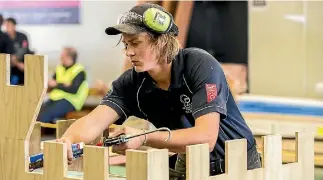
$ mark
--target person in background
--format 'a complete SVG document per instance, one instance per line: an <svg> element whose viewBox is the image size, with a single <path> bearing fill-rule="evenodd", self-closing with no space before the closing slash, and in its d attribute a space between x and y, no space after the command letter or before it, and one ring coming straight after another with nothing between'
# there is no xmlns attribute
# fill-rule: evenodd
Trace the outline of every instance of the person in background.
<svg viewBox="0 0 323 180"><path fill-rule="evenodd" d="M50 90L49 95L49 100L43 104L41 108L39 113L38 120L45 123L56 123L57 118L62 118L69 112L81 110L88 95L89 88L88 87L88 82L86 78L86 74L84 66L79 63L76 63L77 59L77 52L74 48L70 47L64 47L61 56L61 63L56 67L55 72L52 79L48 81L48 86Z"/></svg>
<svg viewBox="0 0 323 180"><path fill-rule="evenodd" d="M29 46L29 42L27 36L23 33L16 30L17 21L13 18L7 18L5 21L5 26L6 32L10 38L13 42L16 59L12 61L11 74L11 84L16 84L16 85L20 84L24 84L24 55L27 54L32 54L34 53L30 51Z"/></svg>
<svg viewBox="0 0 323 180"><path fill-rule="evenodd" d="M0 53L8 54L13 55L15 51L14 50L13 42L11 40L7 34L3 32L1 28L3 24L3 17L0 13Z"/></svg>

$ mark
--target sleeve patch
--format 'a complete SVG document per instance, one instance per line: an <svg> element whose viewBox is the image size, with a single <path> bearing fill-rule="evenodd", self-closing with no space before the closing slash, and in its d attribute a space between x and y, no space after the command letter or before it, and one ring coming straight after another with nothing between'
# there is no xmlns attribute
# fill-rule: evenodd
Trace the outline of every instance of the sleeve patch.
<svg viewBox="0 0 323 180"><path fill-rule="evenodd" d="M22 43L22 47L25 48L27 48L28 44L27 40L24 40Z"/></svg>
<svg viewBox="0 0 323 180"><path fill-rule="evenodd" d="M216 84L206 84L205 87L206 87L207 101L208 103L215 99L217 96L217 89Z"/></svg>

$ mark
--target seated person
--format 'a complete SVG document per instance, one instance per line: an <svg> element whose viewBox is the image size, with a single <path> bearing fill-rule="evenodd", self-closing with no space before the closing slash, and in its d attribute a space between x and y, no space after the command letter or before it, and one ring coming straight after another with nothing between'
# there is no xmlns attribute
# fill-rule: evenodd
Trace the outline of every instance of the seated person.
<svg viewBox="0 0 323 180"><path fill-rule="evenodd" d="M50 90L49 95L49 100L43 104L39 112L38 121L49 123L56 123L57 118L62 118L69 112L81 110L88 95L89 88L88 87L88 83L86 79L86 75L84 67L80 64L76 63L77 57L77 51L73 48L67 47L62 50L61 56L61 64L56 67L55 72L53 79L49 80L48 85Z"/></svg>
<svg viewBox="0 0 323 180"><path fill-rule="evenodd" d="M104 97L109 90L110 89L108 85L104 82L101 80L97 80L91 88L95 91L94 92L95 95Z"/></svg>
<svg viewBox="0 0 323 180"><path fill-rule="evenodd" d="M34 53L30 51L29 46L29 42L27 37L24 33L16 31L16 27L17 21L13 18L7 18L5 22L5 26L6 32L12 41L13 42L16 59L12 60L11 73L11 84L17 85L20 84L24 84L24 55L27 54L32 54Z"/></svg>

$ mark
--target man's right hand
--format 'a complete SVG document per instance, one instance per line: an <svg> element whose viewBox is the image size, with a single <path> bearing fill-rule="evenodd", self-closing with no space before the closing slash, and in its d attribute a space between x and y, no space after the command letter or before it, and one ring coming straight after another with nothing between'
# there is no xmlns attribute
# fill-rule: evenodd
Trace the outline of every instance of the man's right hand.
<svg viewBox="0 0 323 180"><path fill-rule="evenodd" d="M9 57L11 57L10 61L11 59L11 65L16 66L19 62L16 57L16 55L12 55Z"/></svg>
<svg viewBox="0 0 323 180"><path fill-rule="evenodd" d="M66 143L67 149L67 156L68 164L71 165L73 160L72 144L71 140L70 139L66 137L62 137L61 139L57 139L56 141L62 143Z"/></svg>
<svg viewBox="0 0 323 180"><path fill-rule="evenodd" d="M51 79L51 80L48 81L48 86L51 88L55 87L57 84L57 82L56 81Z"/></svg>

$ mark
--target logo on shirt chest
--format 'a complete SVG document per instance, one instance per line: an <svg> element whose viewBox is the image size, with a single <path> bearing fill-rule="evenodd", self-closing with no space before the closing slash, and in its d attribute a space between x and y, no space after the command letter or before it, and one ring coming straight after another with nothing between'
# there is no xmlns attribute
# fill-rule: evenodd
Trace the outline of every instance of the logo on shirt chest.
<svg viewBox="0 0 323 180"><path fill-rule="evenodd" d="M192 113L192 104L191 100L187 95L183 94L181 95L180 96L180 100L183 105L183 108L182 108L185 112L186 113Z"/></svg>

